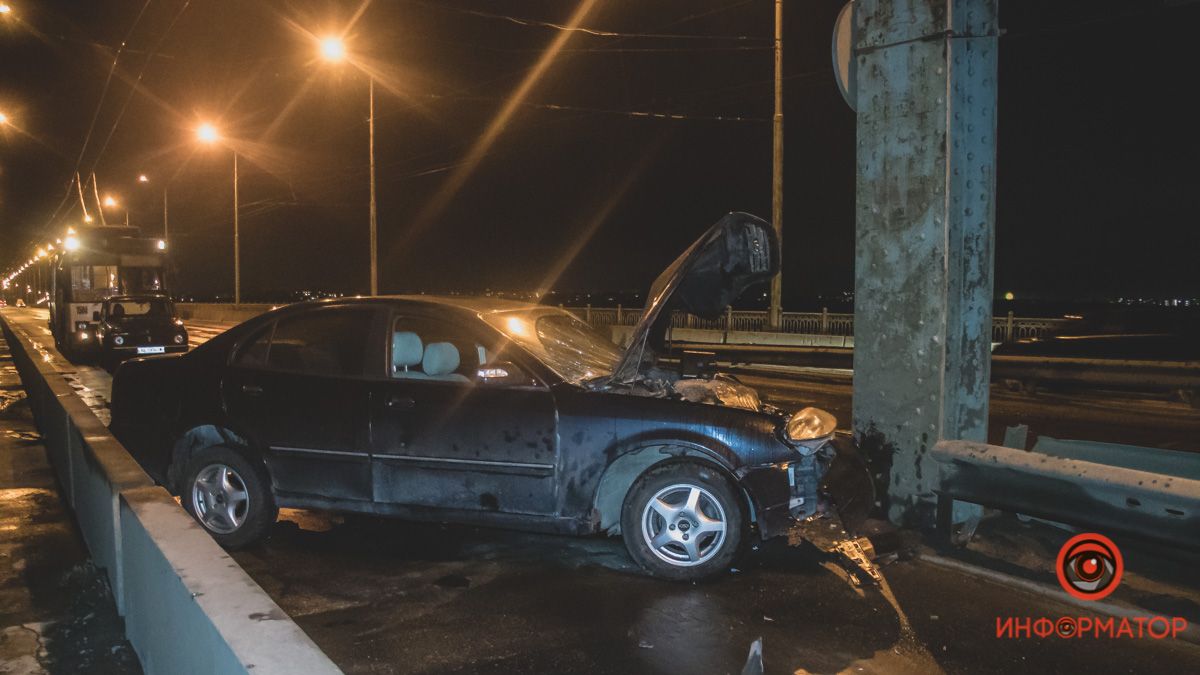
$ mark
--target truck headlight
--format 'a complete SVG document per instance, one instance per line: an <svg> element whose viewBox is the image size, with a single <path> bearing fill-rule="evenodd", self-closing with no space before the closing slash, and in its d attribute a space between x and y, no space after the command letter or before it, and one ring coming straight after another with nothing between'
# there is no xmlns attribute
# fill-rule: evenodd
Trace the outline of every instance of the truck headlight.
<svg viewBox="0 0 1200 675"><path fill-rule="evenodd" d="M807 407L792 415L788 420L785 427L785 435L788 441L816 449L811 442L816 441L824 442L836 429L837 421L835 417L827 412L813 407Z"/></svg>

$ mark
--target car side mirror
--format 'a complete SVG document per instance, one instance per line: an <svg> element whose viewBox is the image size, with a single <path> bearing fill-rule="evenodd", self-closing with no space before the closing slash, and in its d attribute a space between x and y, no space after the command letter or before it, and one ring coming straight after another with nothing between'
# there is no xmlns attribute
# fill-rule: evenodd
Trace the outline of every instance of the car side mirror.
<svg viewBox="0 0 1200 675"><path fill-rule="evenodd" d="M93 311L92 316L92 320L95 321L100 321L101 319L101 313L97 310L98 311Z"/></svg>
<svg viewBox="0 0 1200 675"><path fill-rule="evenodd" d="M511 361L498 361L480 366L477 372L478 382L493 386L517 386L530 384L533 380Z"/></svg>

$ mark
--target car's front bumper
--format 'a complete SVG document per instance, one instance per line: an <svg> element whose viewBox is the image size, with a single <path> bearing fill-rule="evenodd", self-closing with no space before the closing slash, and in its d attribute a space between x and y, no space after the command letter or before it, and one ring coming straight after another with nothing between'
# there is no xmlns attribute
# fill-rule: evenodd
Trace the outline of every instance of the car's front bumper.
<svg viewBox="0 0 1200 675"><path fill-rule="evenodd" d="M157 344L128 345L118 346L109 344L104 347L107 353L120 358L131 358L141 356L151 356L159 354L163 354L182 353L188 351L188 346L186 342L182 344L171 344L167 345ZM143 351L148 349L152 349L155 351ZM163 351L156 351L159 347Z"/></svg>

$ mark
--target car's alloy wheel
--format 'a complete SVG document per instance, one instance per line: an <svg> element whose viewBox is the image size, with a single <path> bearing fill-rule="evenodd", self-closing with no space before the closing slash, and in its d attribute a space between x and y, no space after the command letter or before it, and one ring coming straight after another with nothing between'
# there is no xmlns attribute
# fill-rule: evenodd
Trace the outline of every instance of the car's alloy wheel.
<svg viewBox="0 0 1200 675"><path fill-rule="evenodd" d="M653 468L634 482L623 504L621 522L622 534L631 557L652 575L673 580L696 580L725 571L738 555L748 525L744 513L741 494L737 487L723 472L707 464L679 462Z"/></svg>
<svg viewBox="0 0 1200 675"><path fill-rule="evenodd" d="M271 482L264 466L254 462L239 450L226 447L210 447L202 450L191 457L178 485L178 492L186 509L212 536L222 546L231 549L247 546L265 537L276 519L278 512L271 489Z"/></svg>
<svg viewBox="0 0 1200 675"><path fill-rule="evenodd" d="M236 531L243 525L250 510L250 497L245 482L235 469L220 463L214 463L205 467L197 474L192 487L192 502L193 510L201 524L212 532L219 534L230 534Z"/></svg>
<svg viewBox="0 0 1200 675"><path fill-rule="evenodd" d="M703 487L687 483L679 483L662 488L645 503L641 520L644 541L655 556L668 564L685 567L703 564L720 551L725 541L728 525L725 513L719 500L708 490Z"/></svg>

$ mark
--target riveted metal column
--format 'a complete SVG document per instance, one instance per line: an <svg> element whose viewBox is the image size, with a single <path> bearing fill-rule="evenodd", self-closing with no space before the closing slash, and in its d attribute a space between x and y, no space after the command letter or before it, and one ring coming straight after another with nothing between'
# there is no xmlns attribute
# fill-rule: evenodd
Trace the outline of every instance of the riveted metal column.
<svg viewBox="0 0 1200 675"><path fill-rule="evenodd" d="M992 315L997 63L997 0L859 0L857 12L857 200L854 389L854 430L888 484L887 507L893 521L918 522L932 519L934 473L927 464L926 454L940 438L986 440Z"/></svg>

